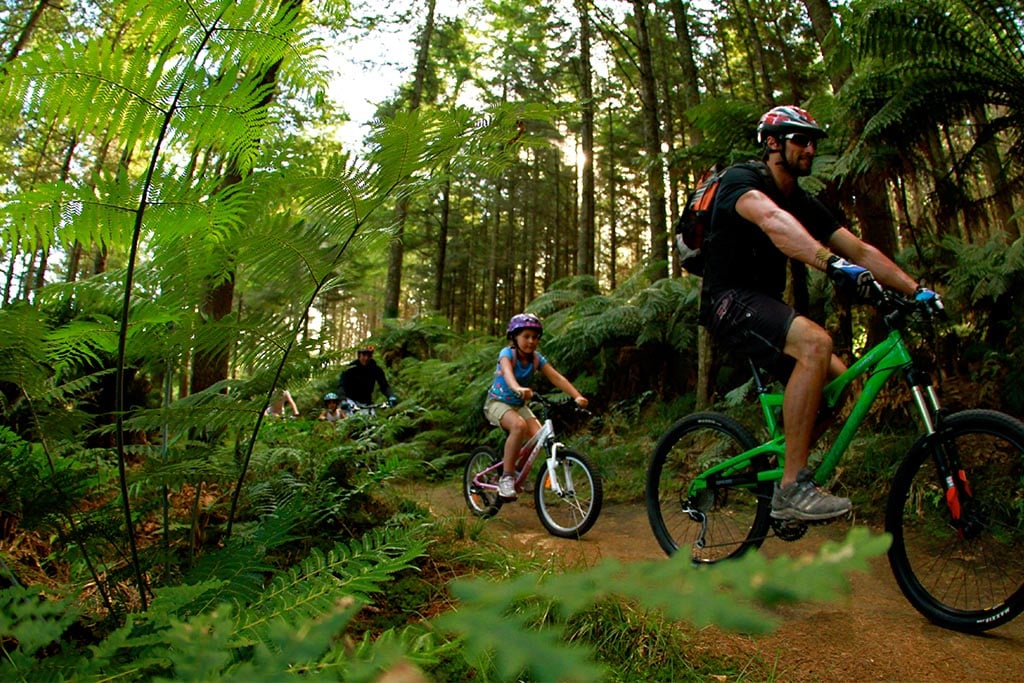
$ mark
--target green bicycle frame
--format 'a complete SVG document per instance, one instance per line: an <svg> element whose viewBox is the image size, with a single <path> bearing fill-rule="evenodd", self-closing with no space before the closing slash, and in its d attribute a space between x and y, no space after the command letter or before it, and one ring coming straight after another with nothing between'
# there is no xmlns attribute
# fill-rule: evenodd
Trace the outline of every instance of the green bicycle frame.
<svg viewBox="0 0 1024 683"><path fill-rule="evenodd" d="M899 331L893 329L885 339L868 351L842 374L829 382L823 390L823 406L834 410L844 393L856 379L867 374L863 389L835 440L816 470L815 480L823 484L832 474L884 385L895 372L903 370L913 386L913 361ZM715 488L719 485L737 486L745 478L752 487L758 482L780 480L783 472L785 441L780 418L784 394L761 391L758 396L770 438L767 442L724 461L706 470L691 483L688 494L692 497L707 488ZM930 386L927 404L918 386L914 386L915 398L929 431L933 430L933 417L938 410L938 400ZM778 467L757 472L756 477L739 474L748 468L755 458L775 455Z"/></svg>

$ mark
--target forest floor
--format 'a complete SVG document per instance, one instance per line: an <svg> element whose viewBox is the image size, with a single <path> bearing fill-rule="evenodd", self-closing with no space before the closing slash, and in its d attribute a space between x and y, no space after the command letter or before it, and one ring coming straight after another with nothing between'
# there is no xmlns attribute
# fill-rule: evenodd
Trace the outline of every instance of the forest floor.
<svg viewBox="0 0 1024 683"><path fill-rule="evenodd" d="M1020 679L1024 670L1024 616L982 635L965 635L929 624L905 599L896 584L885 556L872 560L870 573L855 573L850 577L851 591L829 604L791 604L775 609L781 623L776 631L766 636L742 635L709 628L692 633L693 647L738 662L761 662L761 670L773 671L772 681L815 681L1000 682ZM548 535L539 522L530 495L522 495L517 503L505 505L497 516L488 522L500 542L511 550L535 557L548 553L562 557L568 566L590 566L607 557L626 562L665 558L650 529L643 504L606 504L594 528L581 540L565 540ZM851 525L845 522L811 528L802 540L790 543L771 538L760 551L770 555L815 554L823 541L844 539ZM456 481L419 490L418 497L438 517L470 515Z"/></svg>

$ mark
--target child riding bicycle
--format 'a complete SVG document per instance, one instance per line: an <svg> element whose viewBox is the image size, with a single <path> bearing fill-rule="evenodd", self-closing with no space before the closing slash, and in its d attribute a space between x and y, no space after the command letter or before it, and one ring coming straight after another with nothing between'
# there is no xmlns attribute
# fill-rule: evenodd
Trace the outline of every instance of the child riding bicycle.
<svg viewBox="0 0 1024 683"><path fill-rule="evenodd" d="M543 328L540 318L532 314L522 313L513 316L508 323L506 334L509 344L500 351L493 382L488 392L483 411L486 418L492 425L499 426L507 432L503 453L503 473L498 482L499 496L507 500L515 500L517 496L515 488L515 460L521 446L540 429L540 423L526 404L534 395L530 387L535 371L539 370L554 386L572 397L580 407L586 407L589 401L537 351Z"/></svg>

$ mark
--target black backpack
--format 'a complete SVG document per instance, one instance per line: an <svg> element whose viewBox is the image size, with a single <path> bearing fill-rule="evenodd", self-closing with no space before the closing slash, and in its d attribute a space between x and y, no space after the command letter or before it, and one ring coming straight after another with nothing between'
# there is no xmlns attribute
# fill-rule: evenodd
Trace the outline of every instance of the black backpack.
<svg viewBox="0 0 1024 683"><path fill-rule="evenodd" d="M705 233L709 228L713 215L715 198L722 177L729 167L721 168L717 164L706 171L698 182L696 187L688 196L683 210L675 225L675 244L680 256L680 261L683 268L693 275L702 276L704 269L704 257L701 251ZM759 172L770 180L771 175L766 164L760 161L747 162L756 167Z"/></svg>
<svg viewBox="0 0 1024 683"><path fill-rule="evenodd" d="M688 195L684 208L675 225L675 243L682 267L693 275L703 276L704 258L701 252L704 235L712 219L713 204L724 169L720 169L717 165L707 170L697 184L696 188Z"/></svg>

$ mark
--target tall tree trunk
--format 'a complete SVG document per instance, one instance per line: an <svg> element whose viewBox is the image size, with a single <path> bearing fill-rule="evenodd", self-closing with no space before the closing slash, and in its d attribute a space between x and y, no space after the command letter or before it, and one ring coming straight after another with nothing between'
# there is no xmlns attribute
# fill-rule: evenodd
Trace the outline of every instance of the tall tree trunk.
<svg viewBox="0 0 1024 683"><path fill-rule="evenodd" d="M451 179L449 174L450 164L446 168L446 178L442 190L441 215L438 228L438 234L436 242L434 294L432 304L433 311L441 312L443 308L444 296L444 285L446 277L446 262L451 200Z"/></svg>
<svg viewBox="0 0 1024 683"><path fill-rule="evenodd" d="M398 201L396 207L396 228L390 246L384 298L384 318L398 318L402 273L404 258L404 237L405 225L408 215L409 199L404 194ZM436 0L427 0L428 12L420 36L413 85L410 94L409 111L417 111L421 103L429 60L429 54L434 28L434 21Z"/></svg>
<svg viewBox="0 0 1024 683"><path fill-rule="evenodd" d="M608 148L608 176L607 180L608 188L608 220L609 244L608 248L609 258L609 277L610 287L613 292L617 287L617 262L618 240L617 231L618 227L617 194L616 190L618 185L616 159L615 153L614 120L612 108L608 107Z"/></svg>
<svg viewBox="0 0 1024 683"><path fill-rule="evenodd" d="M689 11L690 3L679 0L671 0L670 5L672 10L677 49L677 56L683 75L683 81L680 85L684 107L687 110L699 104L701 100L694 46L689 24ZM697 344L698 371L695 392L696 408L701 409L709 407L714 393L713 384L715 373L717 355L711 337L703 327L698 327ZM703 140L703 133L698 127L688 125L685 116L679 116L682 127L681 136L684 141L688 139L690 145L699 145ZM686 170L689 178L696 178L700 170L692 164Z"/></svg>
<svg viewBox="0 0 1024 683"><path fill-rule="evenodd" d="M764 47L764 40L758 29L758 22L762 20L755 15L749 0L738 0L742 7L742 11L738 15L739 20L745 28L750 48L750 56L753 61L751 68L755 75L754 85L760 84L763 102L767 106L774 105L773 83L768 73L767 59Z"/></svg>
<svg viewBox="0 0 1024 683"><path fill-rule="evenodd" d="M661 264L654 273L655 278L668 277L668 244L664 181L657 94L650 39L647 21L647 4L645 0L632 0L633 17L637 33L638 60L640 73L640 95L643 107L644 139L647 156L647 166L651 252L651 261Z"/></svg>
<svg viewBox="0 0 1024 683"><path fill-rule="evenodd" d="M688 139L690 145L697 145L703 141L703 135L701 129L686 124L685 112L701 102L698 71L692 35L689 25L689 11L690 3L679 0L671 0L670 5L672 10L677 49L677 56L683 76L680 88L683 99L684 111L679 113L682 127L681 132L684 140ZM690 168L691 173L696 172L696 168Z"/></svg>
<svg viewBox="0 0 1024 683"><path fill-rule="evenodd" d="M1002 241L1007 245L1011 244L1021 236L1019 222L1012 219L1015 212L1013 193L1007 191L1007 180L996 139L992 138L982 145L979 154L987 187L982 191L982 195L991 196L991 211ZM985 130L988 124L988 115L983 107L976 107L973 116L978 130Z"/></svg>
<svg viewBox="0 0 1024 683"><path fill-rule="evenodd" d="M577 275L593 275L595 271L595 256L594 252L596 231L595 224L595 174L593 161L594 145L594 115L595 107L593 98L591 56L591 30L590 19L586 0L576 0L575 4L580 23L580 79L581 113L582 173L581 202L577 256Z"/></svg>
<svg viewBox="0 0 1024 683"><path fill-rule="evenodd" d="M209 348L202 346L195 349L193 360L190 393L196 393L228 378L230 355L228 348ZM225 271L226 275L216 280L209 280L204 283L205 292L201 305L201 311L205 319L216 323L232 313L235 284L234 267L228 267ZM266 87L266 94L255 106L253 110L258 111L269 106L274 98L274 84L281 65L280 60L268 67L260 80L260 87ZM243 175L236 158L231 157L220 184L221 192L231 193L243 181ZM282 10L293 9L297 12L303 0L282 0ZM233 254L223 254L229 266L233 263ZM281 17L289 16L288 12L282 11Z"/></svg>

